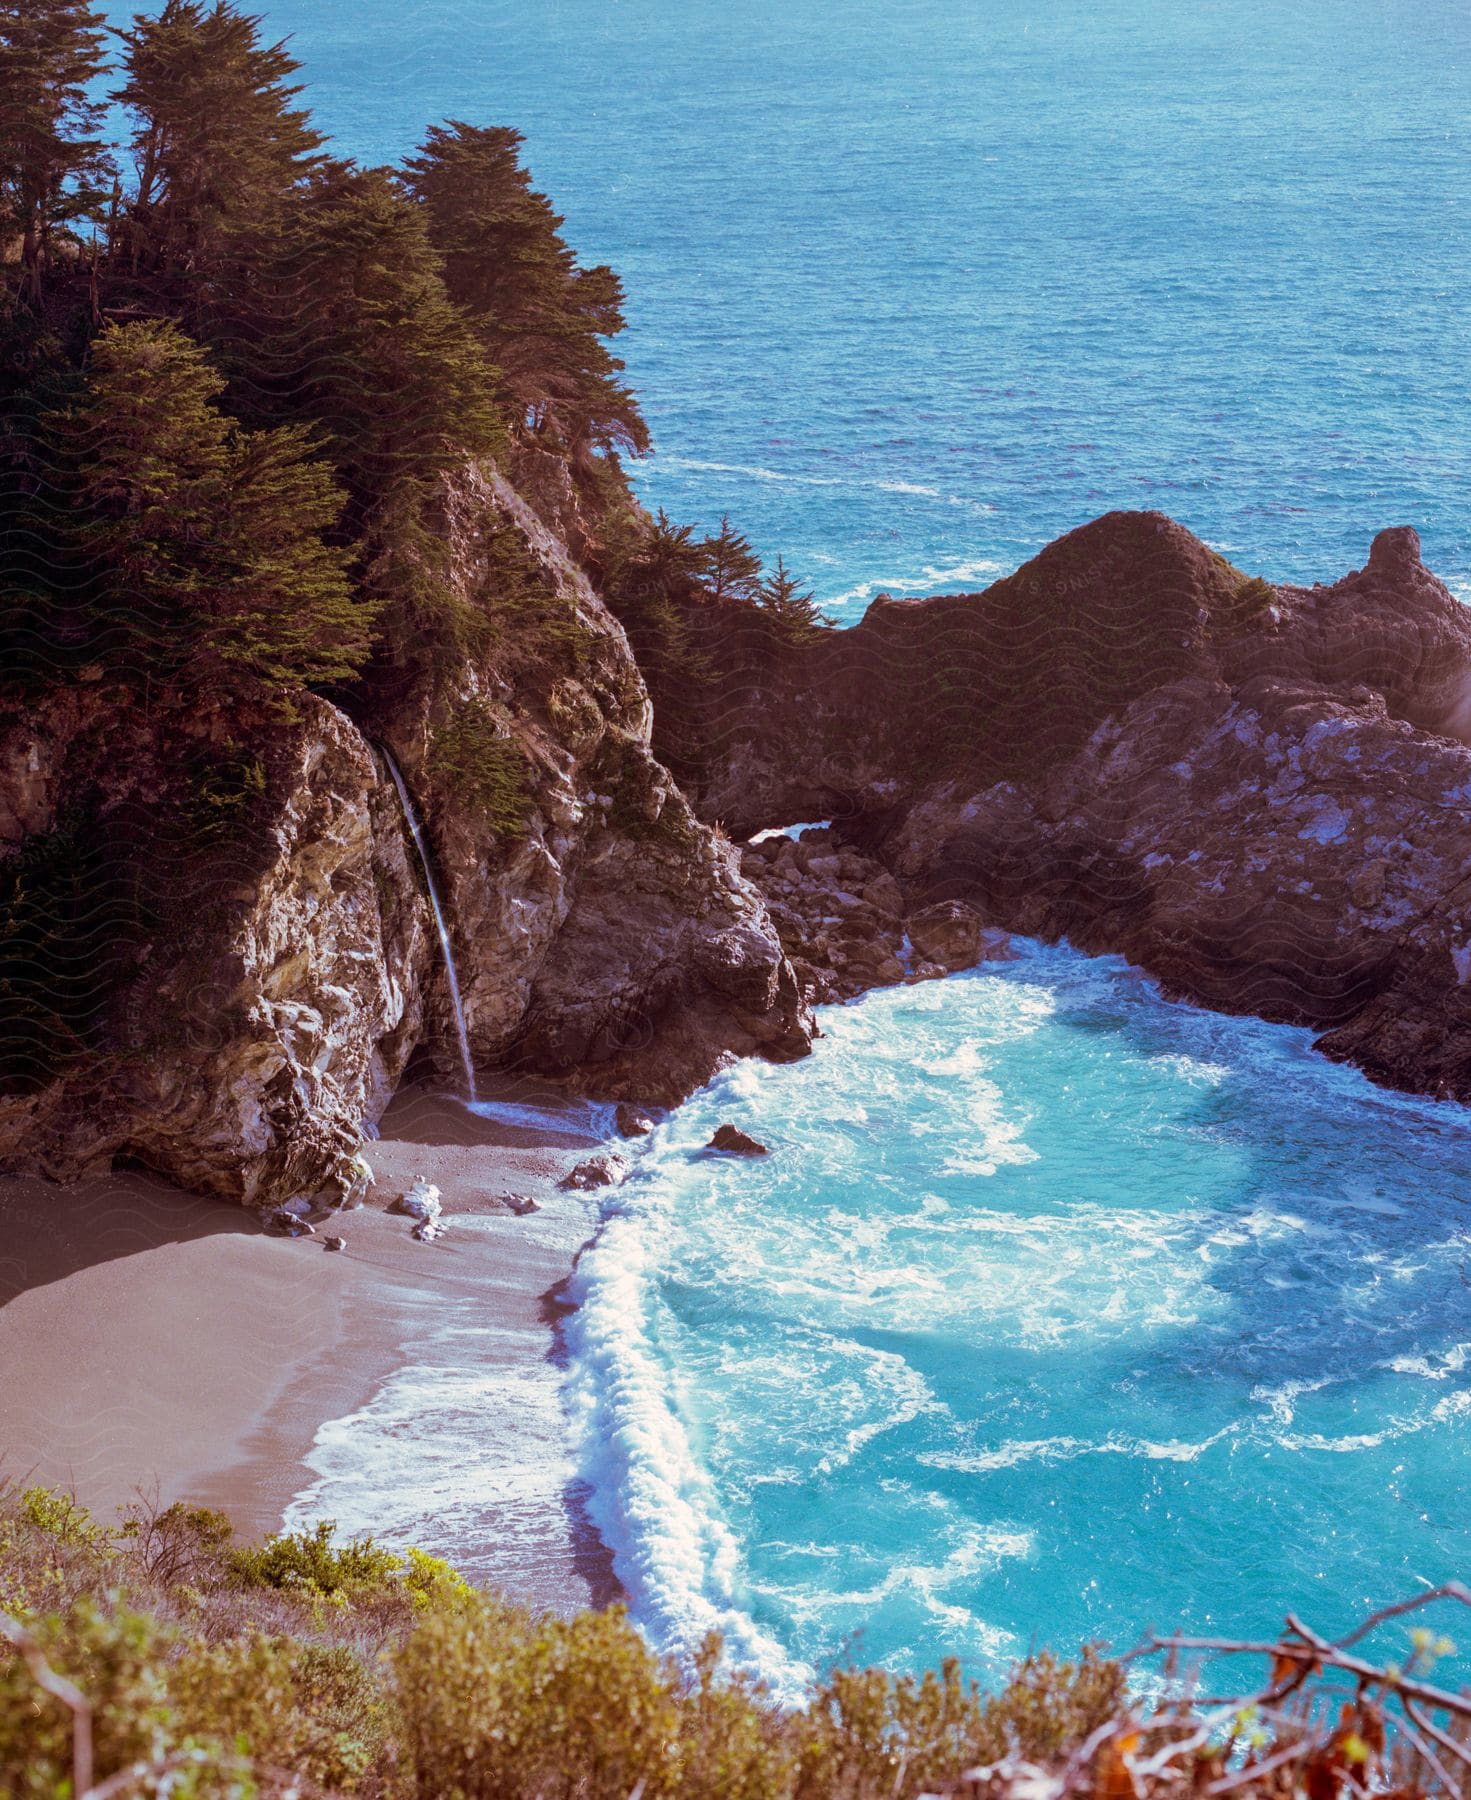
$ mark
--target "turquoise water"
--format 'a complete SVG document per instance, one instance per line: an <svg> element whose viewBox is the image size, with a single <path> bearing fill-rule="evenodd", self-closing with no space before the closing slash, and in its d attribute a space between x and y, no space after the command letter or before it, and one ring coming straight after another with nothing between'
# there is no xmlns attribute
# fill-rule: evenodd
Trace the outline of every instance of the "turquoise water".
<svg viewBox="0 0 1471 1800"><path fill-rule="evenodd" d="M1147 1627L1254 1633L1277 1627L1289 1606L1324 1630L1471 1568L1464 1485L1471 1418L1471 1114L1384 1092L1314 1054L1308 1033L1167 1004L1123 962L1026 945L1019 962L826 1010L827 1036L804 1065L733 1070L664 1126L579 1267L573 1394L583 1472L596 1487L595 1515L642 1620L659 1643L685 1650L713 1626L780 1687L792 1687L854 1640L863 1657L907 1667L952 1652L992 1677L1033 1643L1133 1645ZM732 1118L772 1146L763 1163L712 1157L700 1150L720 1120Z"/></svg>
<svg viewBox="0 0 1471 1800"><path fill-rule="evenodd" d="M904 1666L953 1650L987 1676L1032 1642L1133 1641L1147 1624L1265 1628L1295 1605L1322 1627L1471 1566L1462 1484L1471 1420L1471 1233L1467 1114L1384 1094L1313 1057L1303 1034L1165 1005L1122 966L1040 949L1000 970L875 996L833 1013L809 1063L735 1070L660 1132L582 1263L570 1385L574 1451L644 1628L672 1648L719 1624L743 1658L786 1686L846 1647ZM515 123L579 250L624 274L631 327L621 344L659 446L637 475L647 501L709 528L725 511L850 618L870 593L981 585L1082 520L1114 506L1162 507L1254 572L1310 581L1361 563L1376 528L1413 522L1430 563L1470 595L1471 10L1460 0L1220 0L780 0L416 0L275 0L268 22L294 35L321 123L365 160L400 156L439 117ZM412 1401L424 1434L467 1444L479 1387L469 1380ZM774 1144L769 1163L723 1164L696 1151L726 1116ZM371 1521L404 1470L366 1450L354 1493ZM440 1516L472 1562L500 1502ZM379 1431L342 1435L341 1458L400 1432L390 1393ZM459 1408L448 1436L422 1408Z"/></svg>

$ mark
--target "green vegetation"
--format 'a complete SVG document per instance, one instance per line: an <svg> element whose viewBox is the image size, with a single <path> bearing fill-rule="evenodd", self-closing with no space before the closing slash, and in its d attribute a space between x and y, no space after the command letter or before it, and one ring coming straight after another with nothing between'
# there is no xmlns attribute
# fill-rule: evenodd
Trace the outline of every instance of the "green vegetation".
<svg viewBox="0 0 1471 1800"><path fill-rule="evenodd" d="M473 700L461 705L449 722L433 730L427 765L435 783L467 806L496 837L508 843L524 839L529 797L526 760L518 745L504 735L484 702Z"/></svg>
<svg viewBox="0 0 1471 1800"><path fill-rule="evenodd" d="M1434 1685L1435 1663L1456 1649L1439 1631L1415 1624L1395 1661L1366 1660L1366 1639L1428 1604L1471 1604L1471 1591L1453 1583L1385 1608L1334 1644L1293 1619L1276 1641L1189 1640L1217 1657L1213 1683L1234 1657L1251 1659L1243 1698L1197 1703L1197 1670L1174 1667L1182 1641L1156 1637L1145 1648L1172 1661L1151 1695L1129 1689L1124 1666L1088 1647L1071 1663L1033 1652L991 1696L966 1681L954 1659L919 1677L848 1665L818 1681L801 1707L780 1708L759 1684L726 1669L713 1636L682 1667L652 1654L620 1608L557 1619L472 1588L436 1558L359 1539L339 1543L329 1523L242 1547L223 1514L189 1504L135 1504L110 1528L57 1491L0 1482L0 1791L19 1800L73 1800L84 1792L194 1800L633 1800L982 1800L1168 1800L1233 1792L1243 1800L1413 1800L1465 1794L1453 1773L1471 1760L1471 1698Z"/></svg>
<svg viewBox="0 0 1471 1800"><path fill-rule="evenodd" d="M893 1800L1008 1751L1049 1759L1076 1745L1120 1706L1123 1674L1090 1652L1073 1666L1029 1656L999 1697L983 1697L952 1664L919 1680L878 1670L843 1669L818 1688L808 1709L782 1713L759 1686L723 1671L716 1640L683 1672L649 1652L620 1609L563 1619L541 1616L469 1587L440 1561L413 1551L398 1555L367 1539L337 1543L331 1524L238 1547L224 1516L201 1507L135 1505L114 1530L50 1489L0 1488L0 1602L25 1644L0 1650L0 1791L30 1800L68 1796L74 1746L72 1708L37 1684L36 1663L77 1688L90 1709L96 1782L138 1763L145 1769L122 1793L204 1797L312 1793L452 1800L629 1800Z"/></svg>

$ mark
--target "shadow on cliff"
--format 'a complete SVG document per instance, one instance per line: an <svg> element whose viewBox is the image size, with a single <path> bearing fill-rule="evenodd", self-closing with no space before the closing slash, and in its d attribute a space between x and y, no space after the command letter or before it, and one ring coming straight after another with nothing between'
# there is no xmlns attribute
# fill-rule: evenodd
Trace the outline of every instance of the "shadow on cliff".
<svg viewBox="0 0 1471 1800"><path fill-rule="evenodd" d="M67 1187L27 1176L0 1179L0 1308L27 1291L62 1280L84 1269L168 1246L224 1234L257 1236L262 1228L258 1215L230 1201L190 1194L142 1171L119 1171Z"/></svg>

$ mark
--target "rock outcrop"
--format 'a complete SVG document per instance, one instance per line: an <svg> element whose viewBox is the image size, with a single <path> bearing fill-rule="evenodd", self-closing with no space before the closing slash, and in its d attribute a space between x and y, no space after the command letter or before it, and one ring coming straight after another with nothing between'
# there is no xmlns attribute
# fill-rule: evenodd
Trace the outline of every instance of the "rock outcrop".
<svg viewBox="0 0 1471 1800"><path fill-rule="evenodd" d="M653 709L623 632L566 549L504 478L489 468L469 471L446 491L442 527L459 604L494 623L485 648L450 671L392 692L371 723L393 751L426 817L450 915L471 1051L478 1066L522 1066L567 1078L595 1097L675 1104L736 1055L804 1055L813 1028L761 896L742 878L736 847L701 822L650 749ZM452 1039L442 987L435 987L431 1039L447 1064Z"/></svg>
<svg viewBox="0 0 1471 1800"><path fill-rule="evenodd" d="M1176 994L1219 1008L1317 1027L1322 1048L1399 1087L1471 1100L1471 750L1467 749L1471 619L1422 564L1412 530L1381 532L1365 568L1328 587L1278 588L1244 576L1159 514L1118 514L1074 532L986 594L874 605L860 626L753 671L706 771L699 804L762 828L842 798L836 829L845 843L885 863L913 907L958 900L1007 929L1126 955Z"/></svg>
<svg viewBox="0 0 1471 1800"><path fill-rule="evenodd" d="M353 1182L362 1126L386 1105L422 1026L421 999L430 952L426 912L398 823L397 804L357 728L325 700L305 699L292 722L274 721L255 751L235 744L240 724L206 712L161 722L116 695L84 687L64 689L9 725L0 744L0 850L10 862L7 1016L0 1102L0 1160L4 1167L71 1179L130 1157L188 1186L255 1203ZM223 778L243 770L237 795Z"/></svg>
<svg viewBox="0 0 1471 1800"><path fill-rule="evenodd" d="M0 1045L0 1167L72 1178L129 1157L187 1185L263 1205L303 1192L350 1188L364 1124L376 1120L417 1047L458 1079L453 1017L419 866L376 742L391 748L424 819L455 950L472 1053L480 1066L535 1068L596 1096L676 1103L735 1055L801 1056L812 1024L762 897L741 876L736 848L698 820L650 749L651 704L622 632L564 546L494 468L472 468L445 484L441 520L449 600L463 618L464 648L427 665L416 644L391 646L386 668L343 710L307 695L289 716L246 719L176 697L163 709L82 679L0 718L0 987L11 1002Z"/></svg>

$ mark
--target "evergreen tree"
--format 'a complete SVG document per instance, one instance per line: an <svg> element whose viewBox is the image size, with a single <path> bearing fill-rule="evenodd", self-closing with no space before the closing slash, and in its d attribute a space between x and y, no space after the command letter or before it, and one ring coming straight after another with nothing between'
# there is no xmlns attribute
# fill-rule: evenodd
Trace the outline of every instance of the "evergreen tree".
<svg viewBox="0 0 1471 1800"><path fill-rule="evenodd" d="M500 372L500 399L509 419L522 434L545 438L576 457L593 450L642 452L649 447L648 432L630 389L617 378L624 366L601 341L623 330L622 289L616 274L603 266L583 270L559 233L562 221L519 163L522 136L507 127L480 128L455 122L431 130L420 153L404 165L407 189L426 211L432 241L443 257L449 294L472 317Z"/></svg>
<svg viewBox="0 0 1471 1800"><path fill-rule="evenodd" d="M87 0L0 0L0 232L18 236L23 293L38 304L57 230L96 215L110 184L112 163L97 133L105 109L90 97L90 85L106 66L102 17Z"/></svg>
<svg viewBox="0 0 1471 1800"><path fill-rule="evenodd" d="M778 622L784 635L794 642L809 641L823 631L831 628L831 622L822 615L811 592L803 592L799 582L786 568L783 560L779 555L775 571L759 587L756 597L760 606Z"/></svg>
<svg viewBox="0 0 1471 1800"><path fill-rule="evenodd" d="M156 18L136 16L131 30L120 33L126 81L115 95L137 119L132 141L137 183L126 225L133 269L169 277L209 273L224 257L257 252L279 226L290 197L321 165L321 136L311 127L308 114L291 106L301 89L289 80L299 67L280 42L267 46L259 40L259 18L242 12L229 0L168 0Z"/></svg>
<svg viewBox="0 0 1471 1800"><path fill-rule="evenodd" d="M169 322L109 326L96 341L85 389L75 403L44 421L69 510L62 524L61 567L86 593L98 650L122 652L122 669L189 687L191 693L285 688L350 677L367 656L370 611L354 600L346 573L347 553L325 543L343 501L303 428L245 432L222 415L216 403L225 385L199 347Z"/></svg>
<svg viewBox="0 0 1471 1800"><path fill-rule="evenodd" d="M760 583L761 563L747 537L735 530L727 516L722 518L719 533L705 539L702 548L702 571L711 599L718 603L749 602L756 597Z"/></svg>

